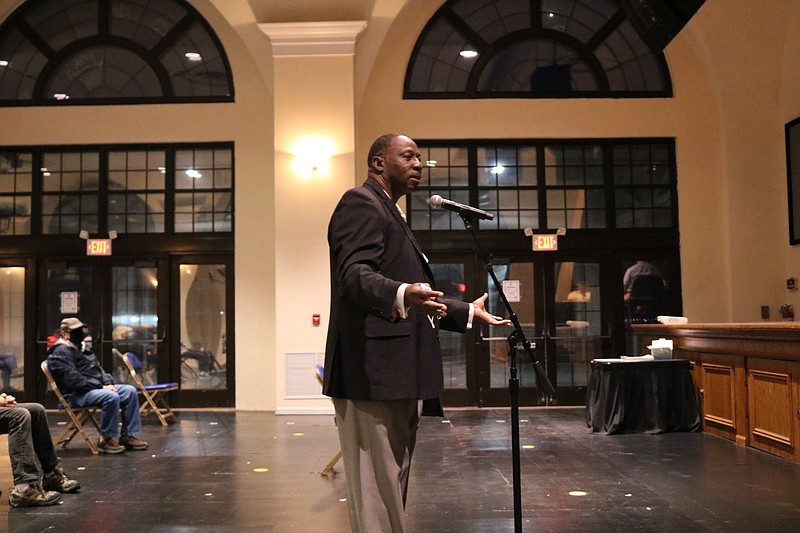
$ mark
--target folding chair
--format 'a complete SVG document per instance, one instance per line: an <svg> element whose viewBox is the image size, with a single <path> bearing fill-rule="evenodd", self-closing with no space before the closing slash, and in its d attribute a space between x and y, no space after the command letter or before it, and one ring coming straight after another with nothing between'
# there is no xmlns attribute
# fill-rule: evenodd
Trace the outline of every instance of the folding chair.
<svg viewBox="0 0 800 533"><path fill-rule="evenodd" d="M96 444L88 435L84 427L84 423L88 421L94 426L99 434L101 434L100 426L94 416L99 406L72 407L62 394L51 374L46 360L41 362L41 368L58 400L58 409L64 411L68 416L70 421L66 428L59 434L55 441L56 446L61 445L62 449L66 447L78 432L82 435L89 447L92 454L99 454Z"/></svg>
<svg viewBox="0 0 800 533"><path fill-rule="evenodd" d="M152 383L145 384L139 376L137 370L142 370L143 365L139 359L134 353L130 352L123 354L119 352L116 348L112 348L112 353L123 361L129 372L139 393L143 396L144 400L140 407L140 416L143 418L150 413L154 413L164 427L168 425L167 417L176 422L179 420L169 406L162 394L163 393L180 389L178 382L160 383ZM148 375L143 372L146 380L151 381Z"/></svg>
<svg viewBox="0 0 800 533"><path fill-rule="evenodd" d="M340 449L329 462L321 472L321 476L327 476L333 468L337 462L342 458L342 453ZM314 372L315 376L318 382L322 386L323 384L324 372L324 368L321 364L316 364ZM336 419L334 416L334 421L336 424Z"/></svg>

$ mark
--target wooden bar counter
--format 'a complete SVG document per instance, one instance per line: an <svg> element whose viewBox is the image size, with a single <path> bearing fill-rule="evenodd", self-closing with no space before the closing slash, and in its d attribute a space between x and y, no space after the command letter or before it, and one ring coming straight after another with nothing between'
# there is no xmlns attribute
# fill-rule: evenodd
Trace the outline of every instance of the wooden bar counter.
<svg viewBox="0 0 800 533"><path fill-rule="evenodd" d="M800 338L800 322L766 322L758 323L695 324L671 325L635 325L631 327L641 354L648 353L647 345L655 338L673 339L673 357L691 360L693 367L692 373L699 400L704 431L733 440L738 444L750 446L800 463Z"/></svg>

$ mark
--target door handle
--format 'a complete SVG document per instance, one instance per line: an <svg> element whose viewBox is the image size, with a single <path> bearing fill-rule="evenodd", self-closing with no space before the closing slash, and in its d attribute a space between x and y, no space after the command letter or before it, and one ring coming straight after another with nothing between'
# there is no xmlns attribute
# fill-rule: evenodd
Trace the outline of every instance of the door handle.
<svg viewBox="0 0 800 533"><path fill-rule="evenodd" d="M165 342L165 338L163 337L159 339L100 339L99 342L107 343L128 342L133 343L137 342L148 343L161 343Z"/></svg>

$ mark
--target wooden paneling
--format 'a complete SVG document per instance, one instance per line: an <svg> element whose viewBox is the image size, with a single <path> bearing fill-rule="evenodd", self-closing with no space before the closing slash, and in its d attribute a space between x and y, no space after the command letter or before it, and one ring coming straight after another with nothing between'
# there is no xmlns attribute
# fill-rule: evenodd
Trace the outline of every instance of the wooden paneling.
<svg viewBox="0 0 800 533"><path fill-rule="evenodd" d="M703 415L704 421L723 427L728 430L735 430L735 399L734 390L735 376L734 369L730 366L703 364L702 381L704 404L704 411Z"/></svg>
<svg viewBox="0 0 800 533"><path fill-rule="evenodd" d="M800 327L800 323L756 323L752 324L690 324L675 326L653 325L635 325L633 330L643 354L652 339L661 337L672 339L674 344L673 356L694 361L693 378L701 399L701 412L705 431L733 440L739 444L752 446L770 453L800 462Z"/></svg>
<svg viewBox="0 0 800 533"><path fill-rule="evenodd" d="M800 459L797 443L799 430L797 414L798 398L798 374L800 363L767 360L759 358L749 358L748 363L747 383L748 387L749 432L750 445L765 451L794 460Z"/></svg>
<svg viewBox="0 0 800 533"><path fill-rule="evenodd" d="M744 358L740 356L725 356L705 354L697 354L701 370L698 384L701 388L703 422L705 431L733 440L742 445L747 445L747 415L745 407L746 395L744 384Z"/></svg>

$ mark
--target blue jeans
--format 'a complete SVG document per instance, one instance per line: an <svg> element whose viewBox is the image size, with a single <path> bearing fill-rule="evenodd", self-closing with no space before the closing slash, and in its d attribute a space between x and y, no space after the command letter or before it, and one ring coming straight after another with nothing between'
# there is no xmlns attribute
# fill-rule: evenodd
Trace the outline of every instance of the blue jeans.
<svg viewBox="0 0 800 533"><path fill-rule="evenodd" d="M121 437L138 436L141 432L141 424L139 410L139 403L137 389L130 385L116 384L116 392L105 389L95 389L82 394L71 394L70 404L76 407L82 407L95 405L101 408L101 419L100 423L102 436L116 438L119 430L120 411L122 415Z"/></svg>

